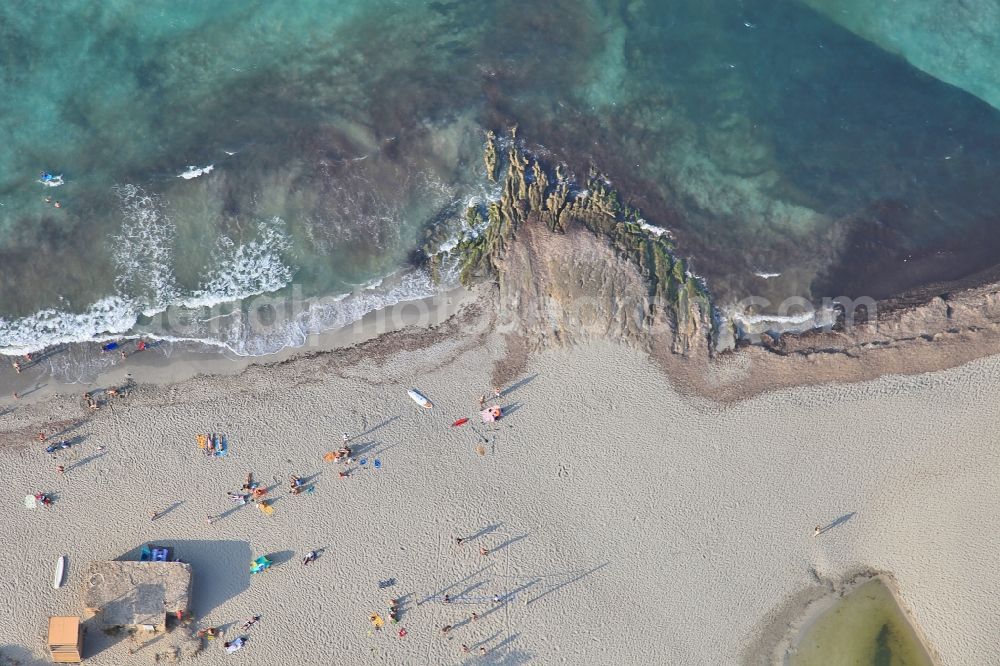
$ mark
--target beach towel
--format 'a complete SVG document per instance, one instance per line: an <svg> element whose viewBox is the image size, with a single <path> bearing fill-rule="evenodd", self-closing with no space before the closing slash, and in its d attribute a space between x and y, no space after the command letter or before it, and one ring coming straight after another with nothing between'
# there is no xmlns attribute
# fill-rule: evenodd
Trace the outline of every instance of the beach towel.
<svg viewBox="0 0 1000 666"><path fill-rule="evenodd" d="M24 499L24 505L26 509L34 509L37 505L35 497L32 495L26 495Z"/></svg>
<svg viewBox="0 0 1000 666"><path fill-rule="evenodd" d="M268 515L272 515L274 511L273 507L269 505L264 503L259 503L258 507L263 514Z"/></svg>
<svg viewBox="0 0 1000 666"><path fill-rule="evenodd" d="M251 562L251 573L257 573L263 571L271 566L271 562L266 556L262 556Z"/></svg>

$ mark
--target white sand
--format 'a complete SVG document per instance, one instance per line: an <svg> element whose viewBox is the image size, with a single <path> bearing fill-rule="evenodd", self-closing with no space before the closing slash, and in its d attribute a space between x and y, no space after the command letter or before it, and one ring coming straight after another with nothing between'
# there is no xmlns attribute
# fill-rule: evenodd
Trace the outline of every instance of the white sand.
<svg viewBox="0 0 1000 666"><path fill-rule="evenodd" d="M475 415L475 397L487 389L494 349L457 352L459 341L399 355L383 366L342 367L330 356L140 392L78 428L87 440L63 456L66 465L89 459L102 444L107 453L59 476L38 444L10 445L0 461L6 519L0 543L0 652L29 664L42 660L45 617L80 612L81 573L92 560L118 557L146 542L169 543L195 568L194 603L201 625L227 625L230 639L250 614L262 615L244 650L227 657L216 640L198 660L206 664L366 663L733 664L747 660L775 608L822 577L837 578L865 568L891 571L915 621L944 665L994 664L1000 660L999 450L1000 358L984 359L954 370L856 385L795 389L722 408L680 397L644 356L605 344L548 353L530 363L523 382L504 399L516 408L493 432L486 456L476 455L473 430L447 428L456 417ZM280 482L275 514L267 518L250 506L208 526L204 517L231 508L224 491L238 489L247 470ZM357 440L384 463L343 480L321 458L345 430L357 434L399 416ZM79 414L76 398L22 407L0 418L0 429L26 429L43 409L62 418ZM403 639L393 626L369 637L368 613L385 612L388 596L404 597ZM195 432L228 432L231 450L227 458L207 460L194 445ZM287 496L287 475L320 473L313 496ZM22 509L23 496L40 489L59 495L49 511ZM265 574L248 576L249 557L284 552L281 563ZM128 657L124 641L87 660L94 665L123 663ZM432 416L417 409L404 391L416 385L438 404ZM50 585L56 556L69 554L67 584L56 592ZM812 528L852 512L856 515L817 539ZM303 568L299 558L314 547L327 547L317 563ZM485 658L460 654L462 643L490 650ZM148 512L182 503L152 524ZM450 538L489 532L458 548ZM155 644L131 659L151 662ZM377 581L391 578L396 586L380 591ZM479 544L497 551L481 558ZM456 624L447 638L437 628Z"/></svg>

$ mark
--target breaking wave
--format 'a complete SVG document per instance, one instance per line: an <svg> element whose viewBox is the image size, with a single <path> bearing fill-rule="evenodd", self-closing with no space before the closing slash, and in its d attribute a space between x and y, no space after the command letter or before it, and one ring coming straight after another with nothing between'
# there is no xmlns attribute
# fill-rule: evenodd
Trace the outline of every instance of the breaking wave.
<svg viewBox="0 0 1000 666"><path fill-rule="evenodd" d="M283 258L290 244L283 222L277 218L258 222L256 238L240 243L225 236L219 236L209 266L204 270L197 289L184 292L178 285L174 268L176 230L159 197L133 185L122 185L113 189L121 202L122 224L120 231L111 238L116 269L115 293L92 304L81 313L59 308L46 308L24 317L13 319L0 318L0 354L19 355L37 352L51 346L72 343L105 341L125 336L147 334L142 321L169 312L190 310L183 319L197 320L197 310L280 290L291 282L294 270ZM199 341L214 344L214 340L195 338Z"/></svg>

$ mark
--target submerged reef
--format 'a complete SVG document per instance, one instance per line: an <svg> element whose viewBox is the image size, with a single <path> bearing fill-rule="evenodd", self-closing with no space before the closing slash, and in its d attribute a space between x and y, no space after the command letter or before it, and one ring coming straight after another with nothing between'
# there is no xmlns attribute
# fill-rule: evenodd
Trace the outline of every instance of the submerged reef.
<svg viewBox="0 0 1000 666"><path fill-rule="evenodd" d="M703 281L691 273L684 259L678 256L669 234L645 224L638 210L624 203L620 195L593 169L583 190L558 166L551 170L518 144L516 128L502 145L493 132L487 133L484 156L488 179L495 180L504 172L499 200L468 207L465 234L450 254L461 262L461 281L467 285L478 280L495 280L500 290L502 323L543 343L549 339L567 340L595 333L650 344L657 328L669 327L674 351L708 350L712 330L713 312L711 297Z"/></svg>

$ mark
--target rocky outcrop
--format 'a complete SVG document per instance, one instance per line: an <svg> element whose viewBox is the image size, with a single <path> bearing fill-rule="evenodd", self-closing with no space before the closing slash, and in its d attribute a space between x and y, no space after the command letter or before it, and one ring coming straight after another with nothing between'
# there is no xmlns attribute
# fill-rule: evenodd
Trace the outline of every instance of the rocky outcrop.
<svg viewBox="0 0 1000 666"><path fill-rule="evenodd" d="M515 133L507 143L505 157L494 134L489 133L484 154L488 176L496 176L506 166L500 199L482 207L474 205L467 213L468 233L456 248L462 262L462 282L493 278L498 285L501 329L525 338L533 347L597 337L622 339L648 348L666 339L672 351L687 354L708 352L712 328L712 304L702 281L689 271L684 260L676 255L669 235L648 231L636 210L622 203L621 197L593 172L583 191L558 168L551 172L518 145Z"/></svg>

